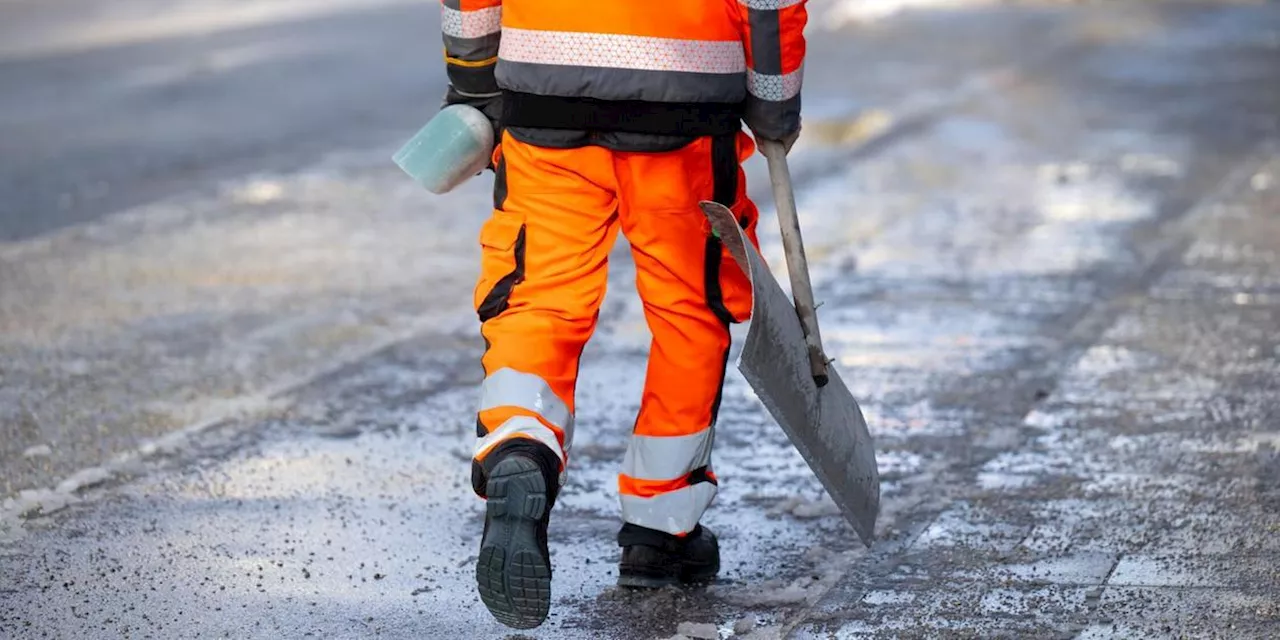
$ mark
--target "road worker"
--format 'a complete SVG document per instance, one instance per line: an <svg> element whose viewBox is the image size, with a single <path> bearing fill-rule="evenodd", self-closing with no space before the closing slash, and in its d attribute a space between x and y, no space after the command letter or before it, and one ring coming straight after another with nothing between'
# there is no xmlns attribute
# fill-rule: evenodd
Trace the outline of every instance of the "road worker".
<svg viewBox="0 0 1280 640"><path fill-rule="evenodd" d="M580 356L595 327L606 284L606 259L620 229L631 245L638 291L652 336L644 392L617 482L621 507L619 586L655 587L709 580L720 570L717 539L699 520L718 491L710 454L730 346L730 326L750 318L751 284L712 232L697 203L709 199L730 207L752 242L756 242L757 207L747 198L741 163L755 151L754 138L778 141L789 150L799 134L801 81L805 49L806 0L697 0L634 2L627 0L443 0L442 27L449 84L444 103L469 103L489 116L498 135L491 166L495 176L493 212L480 230L481 264L474 300L486 346L472 470L473 488L488 503L476 573L479 596L496 619L512 628L536 628L549 614L552 572L547 542L548 521L570 457Z"/></svg>

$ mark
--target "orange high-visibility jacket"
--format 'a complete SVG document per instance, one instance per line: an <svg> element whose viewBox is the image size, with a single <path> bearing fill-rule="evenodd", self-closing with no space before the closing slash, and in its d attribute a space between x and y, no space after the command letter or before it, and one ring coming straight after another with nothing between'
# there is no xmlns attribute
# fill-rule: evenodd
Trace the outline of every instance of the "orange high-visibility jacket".
<svg viewBox="0 0 1280 640"><path fill-rule="evenodd" d="M502 96L504 125L679 135L716 135L739 129L742 120L758 135L779 140L799 128L800 94L805 54L806 0L442 0L442 27L448 75L455 91L468 98Z"/></svg>

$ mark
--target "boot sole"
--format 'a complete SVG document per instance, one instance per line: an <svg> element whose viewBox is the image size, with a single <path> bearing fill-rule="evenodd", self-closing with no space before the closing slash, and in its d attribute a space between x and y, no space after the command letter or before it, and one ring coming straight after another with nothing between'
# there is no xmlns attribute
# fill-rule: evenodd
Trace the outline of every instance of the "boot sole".
<svg viewBox="0 0 1280 640"><path fill-rule="evenodd" d="M476 579L480 598L496 620L510 628L529 629L539 626L548 616L551 596L551 577L548 560L539 545L537 531L547 506L547 491L543 474L537 463L526 457L513 455L495 465L487 484L487 507L488 533L483 540L476 567Z"/></svg>

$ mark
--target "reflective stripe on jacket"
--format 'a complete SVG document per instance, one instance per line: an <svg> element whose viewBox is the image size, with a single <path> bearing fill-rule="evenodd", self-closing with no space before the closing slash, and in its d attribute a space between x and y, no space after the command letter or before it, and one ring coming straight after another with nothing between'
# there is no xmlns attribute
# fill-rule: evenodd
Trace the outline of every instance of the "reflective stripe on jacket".
<svg viewBox="0 0 1280 640"><path fill-rule="evenodd" d="M456 91L475 98L503 94L505 125L678 135L709 135L736 130L741 119L758 135L780 139L798 128L805 47L806 0L653 0L633 3L604 0L587 4L571 0L442 0L442 21L449 78Z"/></svg>

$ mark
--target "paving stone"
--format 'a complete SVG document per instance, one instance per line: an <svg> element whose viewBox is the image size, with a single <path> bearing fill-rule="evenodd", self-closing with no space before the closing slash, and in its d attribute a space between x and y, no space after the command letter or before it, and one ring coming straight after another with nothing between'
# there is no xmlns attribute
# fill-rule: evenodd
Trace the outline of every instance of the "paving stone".
<svg viewBox="0 0 1280 640"><path fill-rule="evenodd" d="M1259 556L1236 556L1224 555L1127 555L1122 558L1107 581L1108 585L1127 586L1220 587L1268 584L1280 584L1280 563L1276 563L1274 554Z"/></svg>
<svg viewBox="0 0 1280 640"><path fill-rule="evenodd" d="M983 514L983 510L962 504L941 514L920 536L913 547L913 551L924 551L935 548L963 547L978 550L1001 551L1006 552L1011 550L1026 534L1029 529L1026 525L1019 525L990 521L994 514Z"/></svg>
<svg viewBox="0 0 1280 640"><path fill-rule="evenodd" d="M1039 584L1045 583L1085 585L1100 584L1115 564L1116 556L1105 553L1082 552L1061 556L1049 557L1022 564L1012 564L1000 566L991 571L996 576L1008 575L1011 580Z"/></svg>
<svg viewBox="0 0 1280 640"><path fill-rule="evenodd" d="M1075 613L1084 613L1087 609L1086 604L1091 588L1053 586L1049 587L1026 589L1009 588L993 589L984 595L980 604L982 612L987 615L1010 616L1059 616Z"/></svg>
<svg viewBox="0 0 1280 640"><path fill-rule="evenodd" d="M1101 596L1092 615L1098 620L1107 622L1119 629L1133 632L1127 637L1272 638L1280 629L1280 605L1271 592L1249 588L1220 589L1214 588L1126 587L1107 586ZM1101 635L1097 637L1121 637Z"/></svg>
<svg viewBox="0 0 1280 640"><path fill-rule="evenodd" d="M1142 627L1134 625L1123 625L1111 623L1093 624L1082 630L1076 640L1129 640L1135 638L1141 638L1155 640L1175 639L1177 635L1170 632L1155 631L1149 627Z"/></svg>

